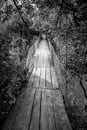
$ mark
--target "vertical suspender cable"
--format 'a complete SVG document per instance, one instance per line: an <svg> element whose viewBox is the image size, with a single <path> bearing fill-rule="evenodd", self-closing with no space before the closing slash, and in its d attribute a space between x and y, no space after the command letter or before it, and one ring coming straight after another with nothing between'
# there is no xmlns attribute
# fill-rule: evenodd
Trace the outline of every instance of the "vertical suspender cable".
<svg viewBox="0 0 87 130"><path fill-rule="evenodd" d="M60 20L59 23L59 62L61 58L60 57L60 37L61 33L60 24Z"/></svg>
<svg viewBox="0 0 87 130"><path fill-rule="evenodd" d="M66 30L66 32L65 32L65 43L66 43L66 99L67 99L67 30ZM66 24L67 24L67 19L66 19ZM66 29L67 29L67 28Z"/></svg>

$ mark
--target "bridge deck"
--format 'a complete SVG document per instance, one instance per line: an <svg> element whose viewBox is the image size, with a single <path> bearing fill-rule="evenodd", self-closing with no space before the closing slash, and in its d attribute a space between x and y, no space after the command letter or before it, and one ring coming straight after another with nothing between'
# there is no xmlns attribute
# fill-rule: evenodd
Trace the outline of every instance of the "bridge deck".
<svg viewBox="0 0 87 130"><path fill-rule="evenodd" d="M44 41L42 41L42 42L37 49L32 59L32 61L30 65L29 64L29 69L33 69L29 82L26 89L25 89L19 97L16 103L7 120L4 126L3 130L72 130L64 106L62 97L61 92L59 89L55 71L55 69L52 64L51 52L50 52L46 42Z"/></svg>

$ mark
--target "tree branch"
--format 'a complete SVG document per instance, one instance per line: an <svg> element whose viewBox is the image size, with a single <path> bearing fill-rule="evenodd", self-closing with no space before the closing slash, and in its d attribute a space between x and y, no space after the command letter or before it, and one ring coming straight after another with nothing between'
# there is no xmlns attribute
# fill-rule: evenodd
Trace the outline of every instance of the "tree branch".
<svg viewBox="0 0 87 130"><path fill-rule="evenodd" d="M60 10L57 17L56 24L56 29L57 27L58 21L61 14L62 8L63 8L64 0L62 0L61 7L60 5Z"/></svg>
<svg viewBox="0 0 87 130"><path fill-rule="evenodd" d="M22 20L26 27L29 32L29 30L28 25L26 23L24 19L21 15L21 13L15 1L16 0L13 0L14 4L16 7Z"/></svg>
<svg viewBox="0 0 87 130"><path fill-rule="evenodd" d="M76 27L80 26L80 25L76 17L74 11L73 13L73 19L75 23Z"/></svg>
<svg viewBox="0 0 87 130"><path fill-rule="evenodd" d="M76 26L80 26L80 24L78 22L77 18L75 16L75 12L78 12L78 9L73 6L73 4L70 4L66 2L63 0L62 1L62 3L57 5L60 6L60 11L59 11L56 23L56 29L57 27L58 21L61 14L61 12L62 8L63 8L69 11L73 12L73 19L75 23Z"/></svg>
<svg viewBox="0 0 87 130"><path fill-rule="evenodd" d="M38 35L41 34L37 31L35 31L31 29L30 30L27 24L22 16L20 11L15 1L16 0L13 0L14 4L15 5L20 16L25 26L29 33L30 34Z"/></svg>

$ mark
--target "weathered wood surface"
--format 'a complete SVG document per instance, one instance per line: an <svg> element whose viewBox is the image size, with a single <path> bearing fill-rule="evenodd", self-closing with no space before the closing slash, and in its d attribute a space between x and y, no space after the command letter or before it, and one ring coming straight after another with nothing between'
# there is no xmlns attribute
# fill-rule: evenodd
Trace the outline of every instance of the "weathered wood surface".
<svg viewBox="0 0 87 130"><path fill-rule="evenodd" d="M58 83L55 71L55 67L52 64L52 55L47 45L46 41L42 41L38 48L37 48L35 53L33 56L31 63L29 64L29 68L30 70L32 66L33 68L33 70L26 89L22 92L18 99L5 124L4 125L3 130L72 130L71 126L66 113L62 97L61 92L59 89ZM27 62L28 64L28 60L29 60L28 58Z"/></svg>

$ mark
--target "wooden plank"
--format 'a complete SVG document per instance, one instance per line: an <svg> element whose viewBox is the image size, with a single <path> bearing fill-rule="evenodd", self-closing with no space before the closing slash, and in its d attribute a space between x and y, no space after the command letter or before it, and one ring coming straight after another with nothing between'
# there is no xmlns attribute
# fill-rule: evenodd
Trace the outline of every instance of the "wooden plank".
<svg viewBox="0 0 87 130"><path fill-rule="evenodd" d="M44 60L44 67L46 68L50 68L50 64L48 59L48 55L46 54L45 53Z"/></svg>
<svg viewBox="0 0 87 130"><path fill-rule="evenodd" d="M51 99L51 95L50 90L42 90L42 99L41 112L41 119L40 126L40 130L55 130L54 120L53 116L54 118L53 114L52 103Z"/></svg>
<svg viewBox="0 0 87 130"><path fill-rule="evenodd" d="M42 68L41 71L40 82L40 86L38 87L42 88L45 88L45 68Z"/></svg>
<svg viewBox="0 0 87 130"><path fill-rule="evenodd" d="M35 57L34 58L34 68L37 68L37 65L39 57L37 56Z"/></svg>
<svg viewBox="0 0 87 130"><path fill-rule="evenodd" d="M46 68L46 80L51 83L50 71L50 68Z"/></svg>
<svg viewBox="0 0 87 130"><path fill-rule="evenodd" d="M39 55L37 66L37 68L41 68L41 57Z"/></svg>
<svg viewBox="0 0 87 130"><path fill-rule="evenodd" d="M32 62L31 66L35 67L33 68L37 67L38 62L39 58L39 55L34 55L32 59L32 60L31 64Z"/></svg>
<svg viewBox="0 0 87 130"><path fill-rule="evenodd" d="M40 83L40 80L41 68L37 68L36 75L35 73L35 78L33 82L33 86L34 88L38 88Z"/></svg>
<svg viewBox="0 0 87 130"><path fill-rule="evenodd" d="M19 94L18 99L16 103L15 105L14 103L14 105L5 123L4 124L4 128L3 126L2 130L11 130L12 127L16 119L17 115L19 112L21 108L21 104L25 95L26 90L24 89L20 95Z"/></svg>
<svg viewBox="0 0 87 130"><path fill-rule="evenodd" d="M5 124L4 125L3 130L13 130L13 126L14 126L19 114L23 112L22 111L24 108L22 107L25 107L25 103L27 102L28 102L27 99L28 96L28 100L31 92L29 88L28 88L23 92L22 93L18 98L18 100L14 107L11 111L7 119ZM22 120L22 119L23 118L19 119ZM33 95L32 94L32 96L33 96ZM27 108L26 107L26 109L27 109ZM26 112L27 112L27 111L26 110ZM24 114L25 113L23 113L23 114ZM29 117L28 116L28 118L29 118ZM19 130L20 130L20 129L19 128ZM21 130L22 130L22 129L21 128ZM26 102L25 102L25 101L26 101Z"/></svg>
<svg viewBox="0 0 87 130"><path fill-rule="evenodd" d="M43 68L45 68L45 60L43 56Z"/></svg>
<svg viewBox="0 0 87 130"><path fill-rule="evenodd" d="M44 87L51 89L52 89L52 86L50 74L50 68L46 68L46 86Z"/></svg>
<svg viewBox="0 0 87 130"><path fill-rule="evenodd" d="M50 70L52 85L54 90L55 89L58 88L58 82L56 76L55 70L52 66Z"/></svg>
<svg viewBox="0 0 87 130"><path fill-rule="evenodd" d="M40 77L41 72L41 68L37 68L36 74L34 74Z"/></svg>
<svg viewBox="0 0 87 130"><path fill-rule="evenodd" d="M41 58L40 54L40 50L39 47L36 51L34 56L37 57L37 62L36 67L39 68L40 68L41 60L40 62Z"/></svg>
<svg viewBox="0 0 87 130"><path fill-rule="evenodd" d="M40 116L40 104L41 94L41 90L37 90L36 93L35 99L34 102L34 106L31 120L29 130L39 130Z"/></svg>
<svg viewBox="0 0 87 130"><path fill-rule="evenodd" d="M31 116L32 107L35 94L35 89L33 89L30 93L29 90L27 95L26 93L26 96L22 103L21 108L18 114L15 122L12 128L10 129L13 130L28 130L29 121Z"/></svg>
<svg viewBox="0 0 87 130"><path fill-rule="evenodd" d="M30 78L29 81L32 80L32 79L36 73L37 69L35 68L34 67Z"/></svg>
<svg viewBox="0 0 87 130"><path fill-rule="evenodd" d="M29 78L28 86L31 87L33 86L33 82L35 78L35 75L37 70L38 69L34 68L31 75L30 80Z"/></svg>
<svg viewBox="0 0 87 130"><path fill-rule="evenodd" d="M50 68L51 66L51 54L48 49L47 61L47 65L48 64L47 68Z"/></svg>
<svg viewBox="0 0 87 130"><path fill-rule="evenodd" d="M40 67L43 68L43 67L44 63L43 65L44 59L44 54L41 54L40 57Z"/></svg>
<svg viewBox="0 0 87 130"><path fill-rule="evenodd" d="M46 57L44 57L44 65L43 63L45 69L46 67Z"/></svg>
<svg viewBox="0 0 87 130"><path fill-rule="evenodd" d="M42 53L42 47L40 50L40 46L37 51L37 54L36 54L39 58L38 57L38 62L37 66L38 68L42 68L43 64L43 60L44 56Z"/></svg>
<svg viewBox="0 0 87 130"><path fill-rule="evenodd" d="M28 68L30 73L31 71L32 73L33 68L37 68L38 58L39 57L33 57L30 64Z"/></svg>
<svg viewBox="0 0 87 130"><path fill-rule="evenodd" d="M47 57L46 64L46 68L50 68L50 63Z"/></svg>
<svg viewBox="0 0 87 130"><path fill-rule="evenodd" d="M56 126L58 130L72 130L70 123L68 119L66 111L64 105L61 93L59 90L54 91L54 89L52 92L53 104L55 116L56 122Z"/></svg>

